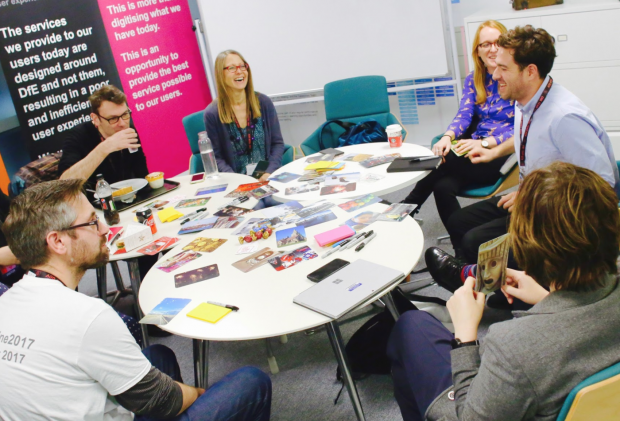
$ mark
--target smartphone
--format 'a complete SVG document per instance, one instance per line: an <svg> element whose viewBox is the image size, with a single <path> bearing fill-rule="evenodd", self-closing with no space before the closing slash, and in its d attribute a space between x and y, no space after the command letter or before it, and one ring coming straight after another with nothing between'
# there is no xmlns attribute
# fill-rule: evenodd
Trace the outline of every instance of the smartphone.
<svg viewBox="0 0 620 421"><path fill-rule="evenodd" d="M313 272L307 275L308 279L314 282L319 282L351 263L342 259L337 258Z"/></svg>
<svg viewBox="0 0 620 421"><path fill-rule="evenodd" d="M205 177L205 173L199 173L193 175L190 182L191 184L196 183L202 182L203 181Z"/></svg>

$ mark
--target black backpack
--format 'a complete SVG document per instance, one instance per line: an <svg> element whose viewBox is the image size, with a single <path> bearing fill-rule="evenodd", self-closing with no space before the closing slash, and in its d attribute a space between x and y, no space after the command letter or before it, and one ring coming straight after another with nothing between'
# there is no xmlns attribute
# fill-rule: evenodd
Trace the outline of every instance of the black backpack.
<svg viewBox="0 0 620 421"><path fill-rule="evenodd" d="M395 324L394 319L386 306L383 311L373 316L354 333L345 346L345 350L354 380L360 380L372 374L391 374L391 362L387 356L387 345L391 331ZM421 301L427 301L445 305L445 301L431 297L423 297L403 292L402 285L391 291L392 298L398 311L401 315L405 312L417 309L410 299L417 299ZM337 366L336 375L337 381L341 382L344 388L344 382L340 368ZM342 387L334 402L336 404L342 391Z"/></svg>

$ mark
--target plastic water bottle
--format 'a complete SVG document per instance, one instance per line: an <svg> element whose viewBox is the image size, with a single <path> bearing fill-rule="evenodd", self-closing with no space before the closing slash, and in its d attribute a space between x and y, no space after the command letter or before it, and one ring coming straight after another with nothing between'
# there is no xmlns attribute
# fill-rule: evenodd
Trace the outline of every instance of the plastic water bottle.
<svg viewBox="0 0 620 421"><path fill-rule="evenodd" d="M199 138L198 143L204 168L205 176L208 178L218 178L218 170L213 149L212 144L208 136L206 131L203 131L198 134Z"/></svg>
<svg viewBox="0 0 620 421"><path fill-rule="evenodd" d="M112 194L112 190L110 186L104 179L102 174L97 174L96 192L97 196L99 201L100 201L106 223L110 226L117 225L120 221L120 217L115 205Z"/></svg>

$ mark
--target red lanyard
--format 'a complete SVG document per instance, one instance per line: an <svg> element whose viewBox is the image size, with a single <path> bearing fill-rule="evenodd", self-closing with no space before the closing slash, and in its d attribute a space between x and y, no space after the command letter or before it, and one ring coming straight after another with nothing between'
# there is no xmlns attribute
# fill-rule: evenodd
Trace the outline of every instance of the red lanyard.
<svg viewBox="0 0 620 421"><path fill-rule="evenodd" d="M520 130L521 141L520 148L520 166L525 166L525 155L526 147L530 126L532 122L535 113L542 104L546 98L553 84L553 79L549 76L549 81L538 100L530 117L524 133L523 132L523 116L521 117Z"/></svg>
<svg viewBox="0 0 620 421"><path fill-rule="evenodd" d="M249 157L251 158L253 144L254 136L254 125L252 122L252 116L251 110L248 112L246 128L247 132L247 144L246 144ZM239 133L243 132L235 115L235 123Z"/></svg>
<svg viewBox="0 0 620 421"><path fill-rule="evenodd" d="M36 277L41 278L45 278L59 281L62 284L66 287L66 285L64 282L54 275L44 271L40 270L34 270L34 273Z"/></svg>

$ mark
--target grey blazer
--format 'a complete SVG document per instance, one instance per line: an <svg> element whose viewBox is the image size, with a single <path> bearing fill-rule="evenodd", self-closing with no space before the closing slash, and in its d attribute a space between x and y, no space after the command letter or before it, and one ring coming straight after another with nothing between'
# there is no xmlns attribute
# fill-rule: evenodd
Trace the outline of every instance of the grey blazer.
<svg viewBox="0 0 620 421"><path fill-rule="evenodd" d="M551 294L528 311L514 313L514 319L492 325L480 347L465 347L451 351L451 360L454 386L442 394L431 404L426 413L426 418L433 421L444 420L534 420L555 421L567 395L582 380L620 361L620 289L617 277L610 275L605 280L605 286L592 292L574 292L558 291ZM452 389L455 400L450 399Z"/></svg>

